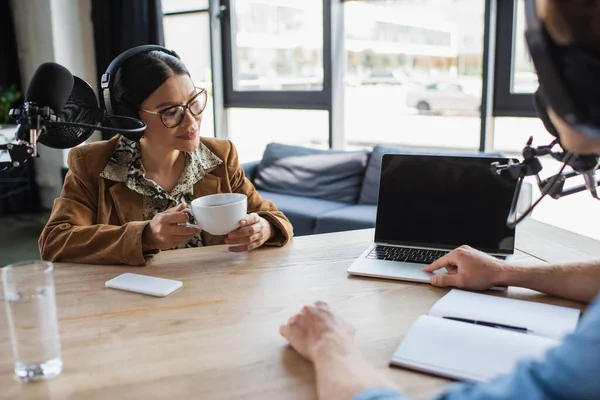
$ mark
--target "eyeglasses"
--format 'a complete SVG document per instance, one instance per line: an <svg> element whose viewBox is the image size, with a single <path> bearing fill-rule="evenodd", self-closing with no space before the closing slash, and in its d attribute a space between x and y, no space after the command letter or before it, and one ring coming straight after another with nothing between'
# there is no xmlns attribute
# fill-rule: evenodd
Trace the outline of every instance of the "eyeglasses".
<svg viewBox="0 0 600 400"><path fill-rule="evenodd" d="M142 109L140 110L147 113L157 115L159 116L164 126L168 128L173 128L178 126L183 120L185 116L186 108L192 116L199 116L204 110L207 104L207 89L197 88L199 91L187 104L170 106L160 111L153 111Z"/></svg>

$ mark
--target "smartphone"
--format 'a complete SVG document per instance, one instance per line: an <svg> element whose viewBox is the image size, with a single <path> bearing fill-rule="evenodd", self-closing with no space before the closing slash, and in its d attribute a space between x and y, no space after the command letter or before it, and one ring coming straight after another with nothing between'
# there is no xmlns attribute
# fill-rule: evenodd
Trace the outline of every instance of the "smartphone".
<svg viewBox="0 0 600 400"><path fill-rule="evenodd" d="M166 296L178 289L182 287L182 282L174 280L143 275L131 273L125 273L106 282L105 287L110 288L124 290L160 297Z"/></svg>

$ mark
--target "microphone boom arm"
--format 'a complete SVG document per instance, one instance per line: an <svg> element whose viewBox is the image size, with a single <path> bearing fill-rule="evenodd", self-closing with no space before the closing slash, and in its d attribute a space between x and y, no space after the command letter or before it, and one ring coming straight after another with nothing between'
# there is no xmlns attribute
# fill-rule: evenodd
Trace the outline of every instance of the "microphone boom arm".
<svg viewBox="0 0 600 400"><path fill-rule="evenodd" d="M32 157L37 157L37 154L34 156L34 153L37 153L34 149L33 145L28 143L23 143L17 144L9 143L7 144L0 144L0 150L8 150L11 160L12 161L0 161L0 171L4 170L8 168L13 167L17 168L21 166L28 158Z"/></svg>
<svg viewBox="0 0 600 400"><path fill-rule="evenodd" d="M545 196L549 195L555 199L583 191L588 189L594 198L599 199L595 188L600 185L600 181L594 175L598 162L598 158L589 156L579 157L571 152L562 152L552 151L554 146L560 143L558 139L554 140L549 146L532 147L533 137L530 137L523 150L523 161L514 163L511 159L507 164L501 165L498 161L491 164L492 170L499 174L505 171L510 174L512 178L518 180L507 220L507 226L512 229L525 218L526 218ZM519 216L517 216L517 203L523 180L527 176L535 176L541 193L540 197ZM549 155L563 164L558 173L543 180L539 177L539 173L543 168L538 156ZM583 174L586 184L564 189L565 180ZM574 171L563 172L568 164Z"/></svg>
<svg viewBox="0 0 600 400"><path fill-rule="evenodd" d="M50 121L47 126L62 126L73 127L90 128L106 132L119 133L123 131L123 129L89 124L69 122L59 121ZM127 120L138 125L138 128L128 129L127 130L128 133L139 133L143 132L146 128L146 124L142 121L138 119L130 117L122 116L115 116L118 118ZM107 114L106 119L115 118Z"/></svg>
<svg viewBox="0 0 600 400"><path fill-rule="evenodd" d="M554 175L546 179L538 181L538 186L540 190L544 190L554 178L558 176L557 181L552 188L550 188L547 194L554 199L558 199L562 197L588 190L588 187L584 184L582 184L565 189L564 184L567 179L575 177L579 175L579 174L573 171L569 171ZM596 179L596 185L600 187L600 179Z"/></svg>
<svg viewBox="0 0 600 400"><path fill-rule="evenodd" d="M123 131L123 129L109 127L97 125L60 121L58 120L42 120L42 117L38 115L35 122L36 128L29 130L29 141L21 140L17 143L0 144L0 150L8 150L12 161L0 161L0 171L12 167L16 168L22 166L28 158L37 157L37 143L40 136L46 134L45 126L51 127L58 126L89 128L106 132L119 133ZM142 121L134 118L122 116L117 116L114 118L124 119L129 121L138 125L138 128L126 129L130 133L142 133L146 128L146 124ZM112 116L106 116L108 120Z"/></svg>
<svg viewBox="0 0 600 400"><path fill-rule="evenodd" d="M41 133L43 133L42 115L36 115L32 121L30 117L17 111L11 110L11 116L20 116L19 123L27 122L28 126L30 126L29 133L29 141L21 140L16 144L10 143L4 144L0 144L0 150L8 150L11 160L12 161L0 161L0 171L13 167L17 168L24 164L28 158L34 157L38 157L37 146L37 142Z"/></svg>

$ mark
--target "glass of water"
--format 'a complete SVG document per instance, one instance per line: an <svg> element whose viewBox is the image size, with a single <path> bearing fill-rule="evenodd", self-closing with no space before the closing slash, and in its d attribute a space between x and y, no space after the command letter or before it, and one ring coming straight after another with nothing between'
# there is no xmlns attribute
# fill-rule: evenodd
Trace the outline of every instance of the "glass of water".
<svg viewBox="0 0 600 400"><path fill-rule="evenodd" d="M28 261L23 263L12 264L2 268L2 277L5 301L12 342L12 346L14 358L14 370L17 376L23 381L37 380L51 378L59 374L62 369L59 332L53 275L53 264L45 261Z"/></svg>

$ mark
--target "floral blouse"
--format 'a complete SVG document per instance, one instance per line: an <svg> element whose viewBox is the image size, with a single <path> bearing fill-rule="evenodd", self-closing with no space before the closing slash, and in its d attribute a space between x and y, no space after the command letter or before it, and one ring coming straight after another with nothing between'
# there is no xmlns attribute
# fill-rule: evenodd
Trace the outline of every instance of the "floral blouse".
<svg viewBox="0 0 600 400"><path fill-rule="evenodd" d="M145 177L145 172L142 162L139 144L122 136L109 162L102 172L100 176L111 180L125 183L128 188L142 195L144 200L143 205L143 220L150 220L158 213L162 212L183 202L189 205L193 199L193 186L205 176L205 170L219 165L224 162L201 143L195 151L185 154L185 168L172 192L167 192L155 182ZM199 234L177 248L199 247L203 245L201 235ZM190 222L195 223L194 217L190 215Z"/></svg>

